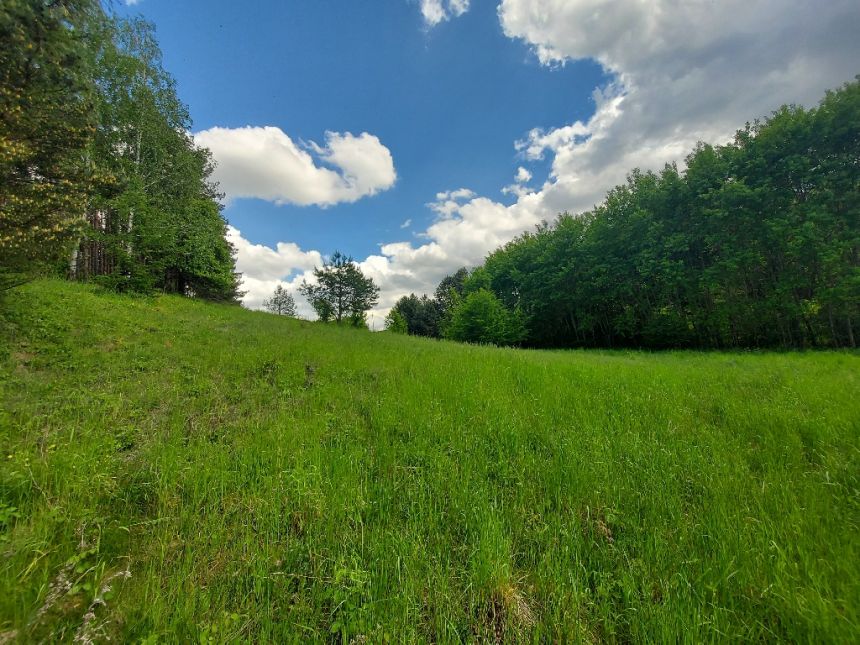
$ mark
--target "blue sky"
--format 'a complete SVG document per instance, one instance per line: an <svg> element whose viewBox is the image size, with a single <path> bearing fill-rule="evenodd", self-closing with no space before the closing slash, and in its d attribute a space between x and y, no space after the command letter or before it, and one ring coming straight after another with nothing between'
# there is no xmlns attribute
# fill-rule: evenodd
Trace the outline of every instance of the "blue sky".
<svg viewBox="0 0 860 645"><path fill-rule="evenodd" d="M340 249L362 258L378 251L378 244L402 236L401 223L412 220L408 232L424 230L435 214L426 206L438 192L463 187L505 199L499 190L511 181L521 160L512 144L535 126L552 127L574 118L586 119L595 111L590 91L607 80L599 65L587 60L556 70L541 65L528 46L503 36L492 2L476 2L461 18L427 29L417 3L308 0L301 2L260 2L255 12L236 2L146 0L134 7L156 24L166 67L177 79L181 98L189 105L196 129L266 125L278 126L294 140L323 141L325 131L373 133L391 151L398 176L394 187L372 198L328 207L279 205L257 199L234 201L224 214L252 241L272 245L284 239L327 253ZM547 176L546 163L528 164L538 178Z"/></svg>
<svg viewBox="0 0 860 645"><path fill-rule="evenodd" d="M337 249L352 254L383 288L378 317L403 293L429 291L442 276L464 264L477 264L493 248L563 210L586 210L633 167L653 168L683 157L699 139L720 143L747 120L765 115L785 102L814 104L826 89L847 81L858 71L860 12L856 1L830 0L824 5L803 0L726 0L720 3L622 0L401 0L346 2L342 0L261 1L139 0L121 12L139 13L156 25L166 67L177 80L180 97L189 105L198 142L211 148L219 166L217 177L228 194L225 212L246 281L246 305L255 307L279 283L293 290L321 258Z"/></svg>

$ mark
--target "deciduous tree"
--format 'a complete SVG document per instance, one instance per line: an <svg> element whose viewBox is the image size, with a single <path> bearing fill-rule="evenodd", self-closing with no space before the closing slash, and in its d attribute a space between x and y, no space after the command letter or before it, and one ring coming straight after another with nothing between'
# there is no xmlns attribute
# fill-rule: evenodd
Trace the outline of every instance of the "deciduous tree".
<svg viewBox="0 0 860 645"><path fill-rule="evenodd" d="M439 337L439 309L437 303L424 295L420 297L413 294L399 298L393 309L401 315L405 322L409 334L431 337Z"/></svg>
<svg viewBox="0 0 860 645"><path fill-rule="evenodd" d="M397 309L392 309L385 318L385 329L393 333L402 334L408 334L408 327L406 319L403 316Z"/></svg>
<svg viewBox="0 0 860 645"><path fill-rule="evenodd" d="M509 311L493 293L486 289L479 289L466 296L453 310L450 322L445 330L446 337L457 341L503 345L510 345L519 343L525 335L525 329L522 317L518 311Z"/></svg>
<svg viewBox="0 0 860 645"><path fill-rule="evenodd" d="M272 313L279 315L283 315L292 317L296 317L296 304L292 295L279 284L275 290L271 298L264 300L262 304L263 308Z"/></svg>

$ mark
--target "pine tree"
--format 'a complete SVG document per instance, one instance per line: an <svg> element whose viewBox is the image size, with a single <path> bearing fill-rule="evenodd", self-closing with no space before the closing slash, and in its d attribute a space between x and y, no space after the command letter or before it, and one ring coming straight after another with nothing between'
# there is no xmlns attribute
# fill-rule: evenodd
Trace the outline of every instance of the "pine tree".
<svg viewBox="0 0 860 645"><path fill-rule="evenodd" d="M329 261L324 263L323 267L314 268L314 273L317 283L312 285L304 280L298 291L306 297L316 312L320 320L327 322L333 320L338 323L347 322L355 326L366 326L366 312L378 302L379 287L368 277L364 276L354 259L339 252L335 252Z"/></svg>

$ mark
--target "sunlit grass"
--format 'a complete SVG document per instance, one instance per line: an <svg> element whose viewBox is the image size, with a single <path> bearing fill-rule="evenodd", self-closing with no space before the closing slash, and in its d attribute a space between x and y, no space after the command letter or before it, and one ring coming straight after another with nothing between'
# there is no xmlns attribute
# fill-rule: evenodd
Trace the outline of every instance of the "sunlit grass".
<svg viewBox="0 0 860 645"><path fill-rule="evenodd" d="M15 632L20 641L106 635L119 642L350 640L393 641L557 640L690 642L751 640L854 641L860 628L860 547L858 513L860 356L847 353L730 353L544 352L486 348L330 327L172 297L134 299L58 282L37 282L8 295L0 308L0 551L0 641Z"/></svg>

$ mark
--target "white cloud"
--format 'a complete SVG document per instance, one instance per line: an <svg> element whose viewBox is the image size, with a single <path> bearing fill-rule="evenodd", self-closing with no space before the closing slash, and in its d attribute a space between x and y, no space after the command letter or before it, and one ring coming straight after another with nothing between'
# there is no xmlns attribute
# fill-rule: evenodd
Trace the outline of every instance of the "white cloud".
<svg viewBox="0 0 860 645"><path fill-rule="evenodd" d="M536 160L543 159L545 149L554 150L564 144L570 144L582 141L590 135L588 126L580 121L573 124L548 131L539 128L535 128L530 131L526 139L515 142L515 148L519 151L529 160Z"/></svg>
<svg viewBox="0 0 860 645"><path fill-rule="evenodd" d="M216 127L196 133L195 142L210 149L217 164L214 175L228 199L257 198L281 204L329 206L341 202L351 202L389 188L395 184L396 174L391 153L377 137L365 132L357 136L350 133L327 132L324 147L312 142L303 146L298 145L278 127L264 127L222 128Z"/></svg>
<svg viewBox="0 0 860 645"><path fill-rule="evenodd" d="M528 183L532 178L532 173L524 167L520 166L517 170L515 177L515 182L520 184L524 183Z"/></svg>
<svg viewBox="0 0 860 645"><path fill-rule="evenodd" d="M420 0L420 8L425 23L428 27L432 27L453 17L458 17L465 13L469 8L470 0Z"/></svg>
<svg viewBox="0 0 860 645"><path fill-rule="evenodd" d="M465 188L455 190L440 192L436 193L436 201L427 204L428 207L439 215L446 218L451 216L459 209L461 200L473 199L476 195L472 190Z"/></svg>
<svg viewBox="0 0 860 645"><path fill-rule="evenodd" d="M500 190L502 193L508 195L514 195L518 197L524 196L530 192L526 185L532 178L532 173L524 167L519 166L514 177L514 183L506 186Z"/></svg>
<svg viewBox="0 0 860 645"><path fill-rule="evenodd" d="M682 161L697 141L724 142L746 121L769 114L783 103L815 104L828 88L837 87L854 76L860 56L860 5L854 0L829 0L825 4L806 0L692 0L683 3L676 0L502 0L498 13L504 33L531 45L543 64L560 66L571 60L590 58L599 61L613 80L593 93L595 111L591 118L547 130L534 129L514 146L525 159L551 158L550 177L539 188L526 188L530 179L518 169L514 184L503 189L516 196L516 203L506 206L465 189L440 192L429 206L438 216L423 234L423 244L400 241L381 245L379 254L370 255L360 265L383 288L376 318L382 317L400 296L410 293L431 293L440 279L460 267L479 264L486 254L526 230L564 210L577 213L594 205L633 168L658 169L667 161Z"/></svg>
<svg viewBox="0 0 860 645"><path fill-rule="evenodd" d="M576 58L598 59L614 80L593 93L595 112L591 118L546 131L534 129L515 147L527 160L549 155L552 160L550 177L538 189L528 189L526 175L518 170L514 185L506 187L518 200L509 206L461 191L439 193L431 207L439 217L424 233L427 242L417 247L405 241L384 245L372 264L387 304L408 291L431 292L440 278L461 266L478 264L489 252L543 220L552 220L560 211L580 212L592 207L633 168L658 169L667 161L682 161L698 141L724 142L747 120L766 115L784 103L815 104L827 90L853 78L860 55L860 5L854 0L831 0L824 5L805 0L724 0L720 2L663 0L504 0L499 7L499 18L506 35L530 43L544 63L557 65Z"/></svg>
<svg viewBox="0 0 860 645"><path fill-rule="evenodd" d="M436 200L445 200L450 199L455 200L472 198L476 196L472 190L465 188L460 188L460 189L441 192L436 193Z"/></svg>
<svg viewBox="0 0 860 645"><path fill-rule="evenodd" d="M412 218L405 220L400 226L401 229L405 229L410 227L412 224Z"/></svg>
<svg viewBox="0 0 860 645"><path fill-rule="evenodd" d="M294 243L279 242L275 249L259 244L253 244L242 237L240 231L234 227L228 226L227 238L236 248L238 255L237 269L241 272L248 272L252 270L255 277L264 280L280 279L295 271L306 271L311 270L322 263L322 255L316 251L303 251Z"/></svg>
<svg viewBox="0 0 860 645"><path fill-rule="evenodd" d="M527 159L538 159L549 153L553 159L550 179L541 190L541 201L550 211L587 209L633 168L655 169L672 160L681 162L699 140L724 143L743 122L767 115L784 103L815 104L827 90L853 78L860 58L860 5L854 0L831 0L823 4L805 0L723 0L719 2L660 0L645 3L638 0L502 0L498 13L505 34L530 44L542 62L552 66L587 57L598 61L614 80L594 94L596 113L587 123L579 121L547 131L533 130L515 146Z"/></svg>
<svg viewBox="0 0 860 645"><path fill-rule="evenodd" d="M295 243L280 242L273 248L259 244L254 244L243 237L238 229L228 225L227 239L235 246L237 253L237 271L243 274L241 289L246 292L242 302L249 308L260 308L264 299L270 297L279 284L290 292L296 300L300 315L312 318L313 311L306 301L298 294L297 289L303 279L312 280L313 267L322 265L323 261L322 255L317 251L303 251Z"/></svg>

